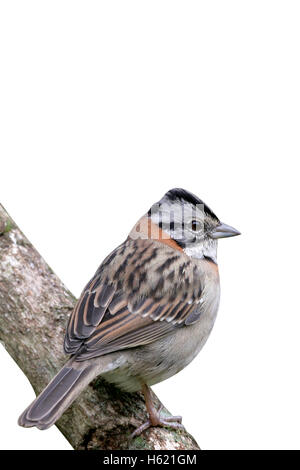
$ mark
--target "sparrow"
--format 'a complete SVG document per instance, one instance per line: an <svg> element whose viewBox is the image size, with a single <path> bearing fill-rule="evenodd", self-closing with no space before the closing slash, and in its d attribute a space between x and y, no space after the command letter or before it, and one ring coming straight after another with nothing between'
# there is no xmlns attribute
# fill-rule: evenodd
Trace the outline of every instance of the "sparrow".
<svg viewBox="0 0 300 470"><path fill-rule="evenodd" d="M55 423L88 384L99 375L107 381L128 392L143 391L149 419L133 432L133 438L151 426L182 427L180 416L163 417L153 404L150 386L167 379L180 371L194 359L205 343L214 325L219 304L220 285L217 261L217 239L239 235L239 231L221 222L211 209L198 197L183 189L176 188L169 191L138 220L125 241L107 256L83 291L69 319L65 335L64 350L70 357L64 366L35 400L21 415L18 422L20 426L46 429Z"/></svg>

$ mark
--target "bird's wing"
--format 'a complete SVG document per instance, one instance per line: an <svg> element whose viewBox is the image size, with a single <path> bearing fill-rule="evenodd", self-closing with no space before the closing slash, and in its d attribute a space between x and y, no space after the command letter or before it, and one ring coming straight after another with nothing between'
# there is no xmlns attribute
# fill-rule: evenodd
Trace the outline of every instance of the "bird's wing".
<svg viewBox="0 0 300 470"><path fill-rule="evenodd" d="M171 248L165 249L146 240L137 240L120 247L107 258L84 290L70 318L65 337L65 351L69 354L76 354L76 360L83 360L119 350L148 344L168 334L176 328L185 326L197 321L201 313L201 304L203 289L200 275L190 261Z"/></svg>

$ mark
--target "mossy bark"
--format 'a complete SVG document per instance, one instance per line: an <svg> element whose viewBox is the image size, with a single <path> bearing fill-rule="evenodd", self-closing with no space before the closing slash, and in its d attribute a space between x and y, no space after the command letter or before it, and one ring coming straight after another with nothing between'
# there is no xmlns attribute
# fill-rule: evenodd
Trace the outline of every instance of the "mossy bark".
<svg viewBox="0 0 300 470"><path fill-rule="evenodd" d="M5 348L22 370L32 385L36 393L40 392L64 363L66 359L63 349L64 332L67 320L76 302L74 297L53 272L9 216L0 204L0 339ZM135 428L147 419L145 404L141 393L125 393L105 382L101 377L92 382L56 424L74 449L173 449L178 450L199 448L194 439L184 430L174 430L159 428L152 428L133 440L129 436Z"/></svg>

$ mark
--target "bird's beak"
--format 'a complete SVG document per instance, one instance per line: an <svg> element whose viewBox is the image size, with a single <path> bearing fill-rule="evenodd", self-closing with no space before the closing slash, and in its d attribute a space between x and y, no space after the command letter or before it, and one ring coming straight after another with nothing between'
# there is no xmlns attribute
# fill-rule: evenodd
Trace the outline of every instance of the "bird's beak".
<svg viewBox="0 0 300 470"><path fill-rule="evenodd" d="M222 223L221 223L210 233L210 237L214 239L216 239L230 237L236 236L241 234L239 231L232 227L226 224Z"/></svg>

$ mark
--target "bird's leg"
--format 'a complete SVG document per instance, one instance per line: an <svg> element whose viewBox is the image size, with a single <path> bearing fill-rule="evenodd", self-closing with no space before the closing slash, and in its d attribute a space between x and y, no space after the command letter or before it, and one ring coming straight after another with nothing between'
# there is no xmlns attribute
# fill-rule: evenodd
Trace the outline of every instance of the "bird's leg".
<svg viewBox="0 0 300 470"><path fill-rule="evenodd" d="M145 430L149 428L158 426L163 427L169 427L177 429L179 428L183 428L183 425L181 424L182 418L181 416L174 416L162 417L160 413L163 407L163 405L157 410L154 405L152 400L151 393L151 389L145 384L143 384L142 389L145 399L146 407L149 415L149 419L143 424L135 430L131 437L135 437L141 434Z"/></svg>

